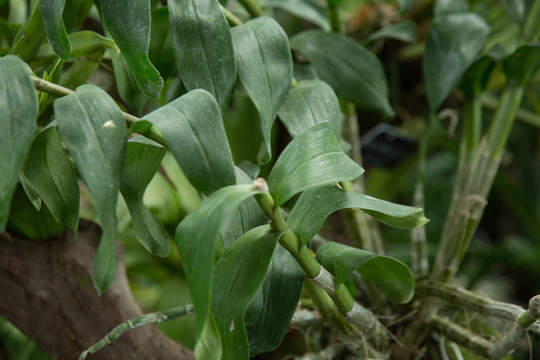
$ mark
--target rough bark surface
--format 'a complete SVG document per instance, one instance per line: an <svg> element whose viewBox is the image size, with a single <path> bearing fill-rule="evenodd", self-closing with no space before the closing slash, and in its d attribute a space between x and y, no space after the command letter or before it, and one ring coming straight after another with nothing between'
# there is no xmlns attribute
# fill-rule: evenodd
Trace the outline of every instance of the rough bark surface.
<svg viewBox="0 0 540 360"><path fill-rule="evenodd" d="M76 359L82 351L99 340L115 326L142 313L134 299L128 285L123 260L119 261L118 275L113 285L98 297L92 283L92 266L101 231L97 225L80 221L78 241L73 241L72 234L64 233L45 243L32 242L9 234L0 234L0 315L17 327L30 338L52 359ZM117 340L94 354L88 356L88 360L103 359L195 359L192 352L168 338L154 326L148 325L125 333Z"/></svg>

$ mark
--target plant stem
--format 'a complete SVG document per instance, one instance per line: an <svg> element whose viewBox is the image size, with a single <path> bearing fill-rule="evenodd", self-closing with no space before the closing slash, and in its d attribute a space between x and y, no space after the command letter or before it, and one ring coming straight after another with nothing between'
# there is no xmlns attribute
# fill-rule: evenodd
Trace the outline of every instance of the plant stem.
<svg viewBox="0 0 540 360"><path fill-rule="evenodd" d="M239 0L240 4L249 12L252 17L259 17L264 15L264 14L259 6L255 1L256 0Z"/></svg>
<svg viewBox="0 0 540 360"><path fill-rule="evenodd" d="M242 20L239 19L239 18L226 8L224 6L220 5L223 13L228 22L229 26L233 27L236 26L243 24Z"/></svg>
<svg viewBox="0 0 540 360"><path fill-rule="evenodd" d="M527 334L527 330L540 316L540 295L537 295L530 300L528 310L521 314L516 321L513 328L509 334L488 348L488 355L493 359L499 359L505 357L519 346L525 339Z"/></svg>
<svg viewBox="0 0 540 360"><path fill-rule="evenodd" d="M386 334L383 327L372 312L355 302L347 288L341 284L338 284L334 277L325 268L320 265L306 245L302 245L300 240L288 227L284 219L281 208L275 206L275 202L269 193L266 182L263 178L259 178L254 181L255 189L262 192L255 195L256 200L262 210L271 221L270 226L273 231L283 233L279 241L282 246L292 255L302 268L309 280L322 289L331 297L341 315L345 317L347 321L362 330L367 330L366 334L371 334L381 341L386 339Z"/></svg>
<svg viewBox="0 0 540 360"><path fill-rule="evenodd" d="M522 121L524 123L540 129L540 116L534 113L521 108L516 111L516 120ZM498 106L499 102L497 98L488 94L484 94L481 99L482 105L484 107L491 110L496 110L497 106Z"/></svg>
<svg viewBox="0 0 540 360"><path fill-rule="evenodd" d="M114 341L119 337L126 332L144 325L158 323L194 313L192 305L184 305L184 306L142 315L124 322L117 326L99 341L80 354L78 360L84 360L89 354L93 354Z"/></svg>
<svg viewBox="0 0 540 360"><path fill-rule="evenodd" d="M445 318L436 315L432 315L429 320L430 325L436 330L446 336L451 340L475 353L489 359L488 350L492 344L487 340L456 324Z"/></svg>
<svg viewBox="0 0 540 360"><path fill-rule="evenodd" d="M45 92L58 97L61 97L73 94L76 92L72 90L51 82L47 81L36 76L32 74L32 79L37 90ZM151 126L145 133L140 134L166 147L165 141L162 135L159 131L155 126ZM141 120L137 117L125 112L121 112L123 117L127 124L128 128L136 122Z"/></svg>

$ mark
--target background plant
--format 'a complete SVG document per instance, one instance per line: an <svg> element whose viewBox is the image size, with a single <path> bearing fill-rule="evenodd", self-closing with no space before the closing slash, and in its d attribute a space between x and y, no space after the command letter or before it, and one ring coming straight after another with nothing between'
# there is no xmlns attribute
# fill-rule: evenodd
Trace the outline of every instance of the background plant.
<svg viewBox="0 0 540 360"><path fill-rule="evenodd" d="M519 189L515 171L496 177L516 118L538 127L536 73L540 58L538 43L540 3L529 1L399 1L395 3L344 1L170 1L2 1L1 103L0 222L7 230L2 241L8 242L10 235L39 240L55 237L65 228L80 234L79 218L98 222L102 230L93 265L92 285L104 297L124 266L117 262L117 240L123 239L133 291L143 306L162 310L124 322L96 343L103 333L79 341L80 358L96 353L129 329L194 313L192 324L164 324L163 330L189 347L199 359L240 359L272 351L292 351L282 340L291 325L295 330L287 335L310 334L309 341L297 341L299 356L340 358L505 357L525 339L528 329L537 332L538 297L532 299L528 310L484 297L452 284L478 228L494 182L520 225L517 235L537 240L535 194L528 199ZM389 170L369 169L364 182L358 127L392 119L418 141L418 155ZM528 239L483 248L472 242L472 252L482 263L467 262L463 276L469 288L481 281L501 254L527 247ZM515 168L536 144L531 140L516 147L523 156L506 166ZM399 229L412 229L407 254L400 250L407 232L380 227L380 223ZM452 174L456 165L453 191L432 175ZM341 220L347 229L347 246L338 240ZM399 195L415 207L399 205L366 194L394 201ZM421 85L426 95L411 97L407 92ZM13 308L1 313L18 327ZM453 134L459 118L458 137L448 141L444 128ZM429 226L421 208L433 209ZM51 349L49 356L58 358L60 349ZM187 351L170 356L192 357ZM6 323L5 334L15 331ZM66 323L81 321L75 316Z"/></svg>

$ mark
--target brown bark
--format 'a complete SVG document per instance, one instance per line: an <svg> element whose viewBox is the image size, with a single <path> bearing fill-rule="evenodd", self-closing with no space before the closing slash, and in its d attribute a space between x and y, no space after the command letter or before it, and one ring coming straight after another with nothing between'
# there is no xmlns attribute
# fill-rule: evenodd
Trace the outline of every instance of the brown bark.
<svg viewBox="0 0 540 360"><path fill-rule="evenodd" d="M99 297L93 287L91 274L95 251L101 232L97 225L81 221L78 241L72 241L72 234L64 233L45 243L32 242L13 235L0 235L0 315L17 327L30 338L52 359L76 359L82 351L99 340L113 328L126 320L142 314L129 289L122 257L120 256L118 275L112 286ZM194 359L192 352L168 338L153 325L148 325L128 332L111 344L86 359L97 359Z"/></svg>

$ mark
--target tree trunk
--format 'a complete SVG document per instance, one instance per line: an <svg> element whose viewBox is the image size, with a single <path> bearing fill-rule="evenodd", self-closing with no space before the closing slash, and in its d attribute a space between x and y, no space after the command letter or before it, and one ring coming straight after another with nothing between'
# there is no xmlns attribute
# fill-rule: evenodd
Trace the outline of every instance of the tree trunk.
<svg viewBox="0 0 540 360"><path fill-rule="evenodd" d="M101 230L96 224L80 221L78 241L73 241L72 234L65 232L44 243L32 242L14 235L2 234L0 238L0 315L17 327L30 338L52 359L77 359L80 353L99 340L117 325L142 313L134 299L128 285L122 256L120 254L118 275L112 286L99 297L94 289L91 275L97 244L101 235ZM153 325L147 325L124 334L120 338L96 353L88 356L88 360L101 359L194 359L192 352L168 338Z"/></svg>

